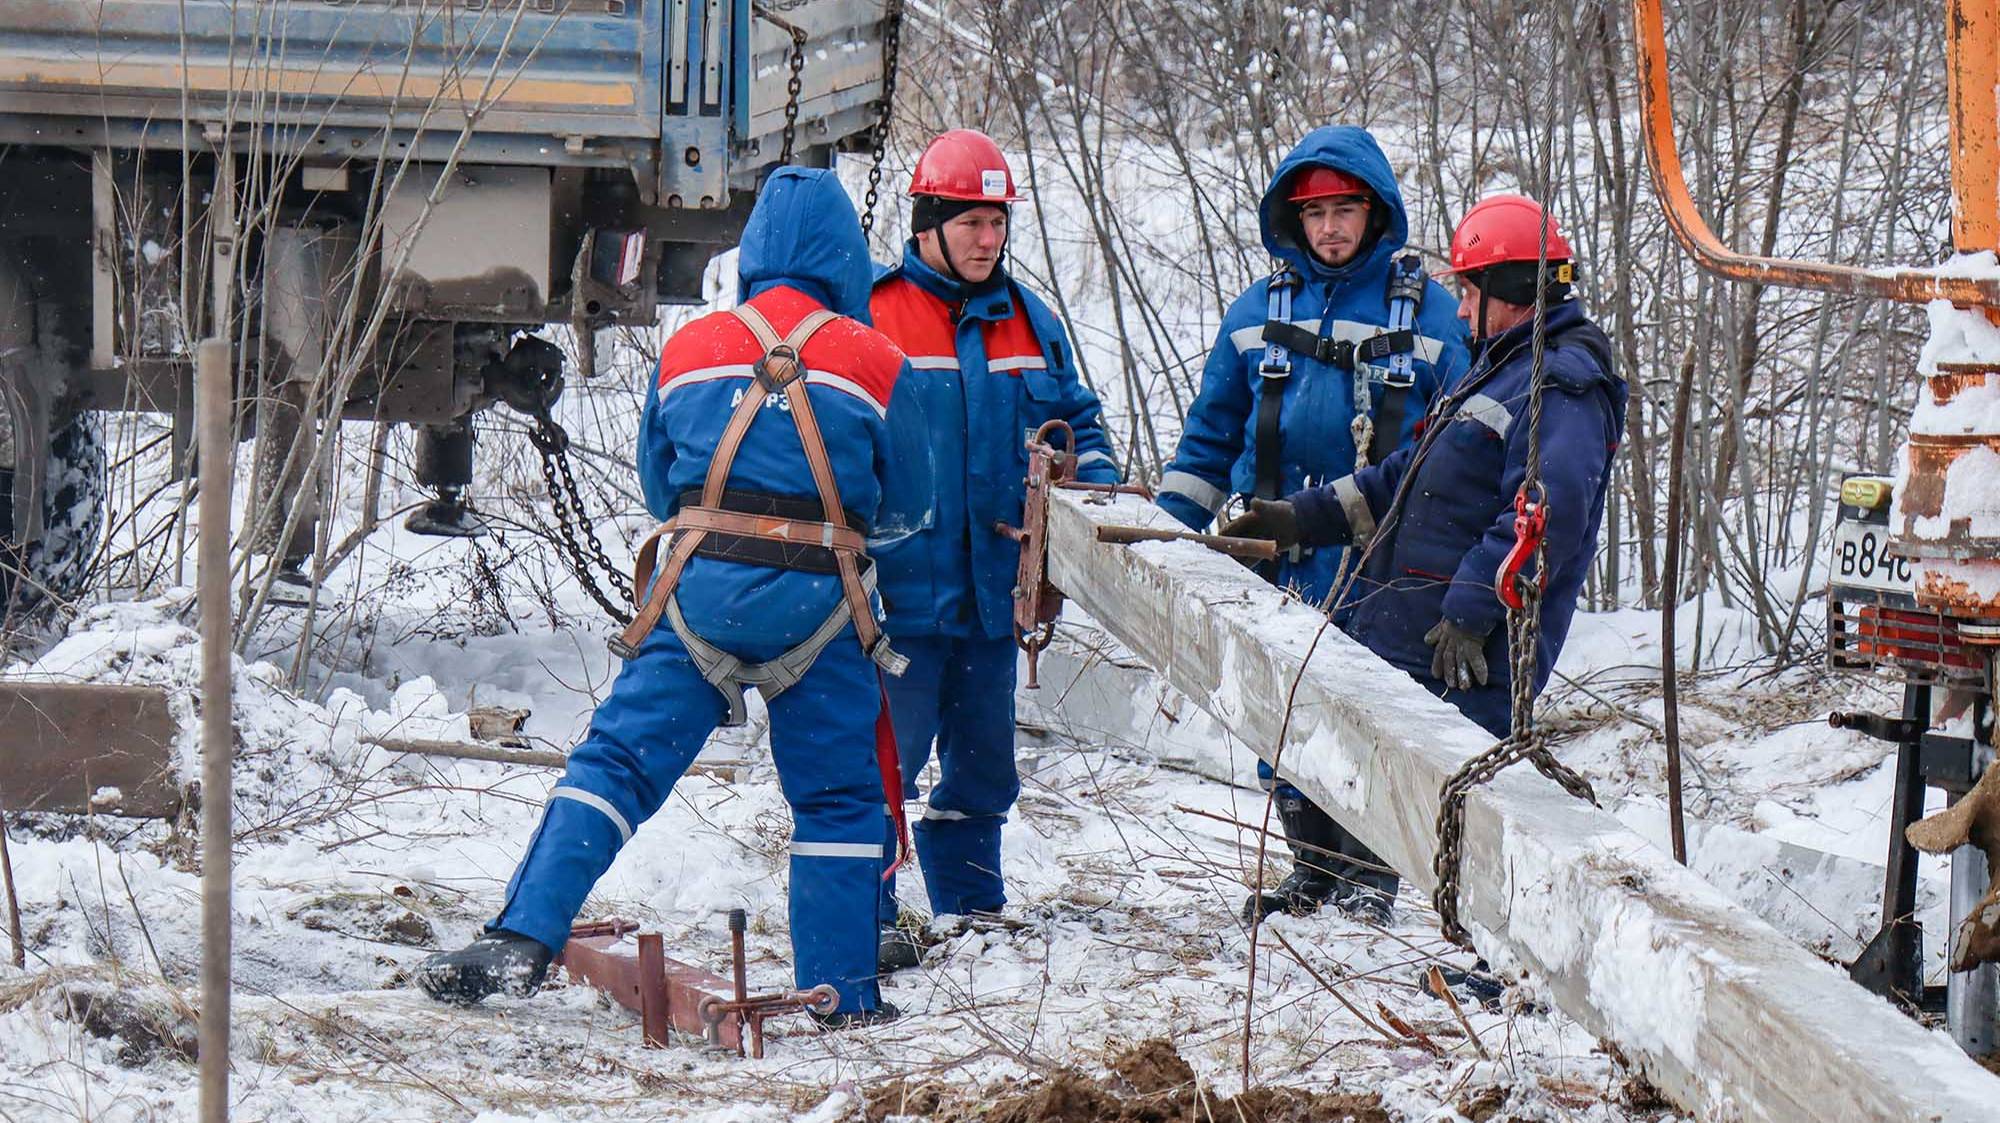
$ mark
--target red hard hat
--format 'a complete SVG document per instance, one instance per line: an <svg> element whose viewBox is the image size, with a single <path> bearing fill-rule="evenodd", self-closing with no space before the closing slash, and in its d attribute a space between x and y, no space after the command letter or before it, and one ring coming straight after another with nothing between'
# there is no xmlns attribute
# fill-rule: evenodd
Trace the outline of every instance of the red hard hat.
<svg viewBox="0 0 2000 1123"><path fill-rule="evenodd" d="M996 143L984 133L969 129L954 129L941 134L929 144L917 161L908 193L912 196L931 196L958 201L1001 205L1022 200L1026 197L1018 192L1006 160Z"/></svg>
<svg viewBox="0 0 2000 1123"><path fill-rule="evenodd" d="M1539 203L1519 195L1495 195L1482 200L1467 212L1454 232L1450 250L1450 268L1433 273L1433 277L1475 272L1506 262L1534 263L1543 257L1541 242L1545 211ZM1571 259L1572 249L1552 218L1547 219L1546 259L1553 262Z"/></svg>
<svg viewBox="0 0 2000 1123"><path fill-rule="evenodd" d="M1293 176L1287 198L1289 202L1297 203L1312 199L1337 196L1371 196L1372 192L1362 180L1345 172L1326 166L1308 166Z"/></svg>

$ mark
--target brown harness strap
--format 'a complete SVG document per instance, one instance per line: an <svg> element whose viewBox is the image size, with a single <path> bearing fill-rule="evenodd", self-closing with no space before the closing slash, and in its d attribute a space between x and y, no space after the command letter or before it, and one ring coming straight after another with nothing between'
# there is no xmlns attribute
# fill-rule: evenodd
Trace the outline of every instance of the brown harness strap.
<svg viewBox="0 0 2000 1123"><path fill-rule="evenodd" d="M781 541L797 545L820 547L838 552L865 552L865 538L855 529L826 522L746 513L732 510L690 506L678 512L673 522L678 529L735 535Z"/></svg>
<svg viewBox="0 0 2000 1123"><path fill-rule="evenodd" d="M732 311L764 348L756 379L746 388L723 431L706 473L700 503L684 507L645 540L635 561L634 590L644 590L653 577L661 537L671 535L672 547L643 607L611 646L621 657L630 658L662 618L687 563L709 532L729 533L834 549L846 599L865 650L871 650L879 635L855 559L866 546L860 534L846 525L823 441L805 394L805 371L800 351L818 330L839 317L825 308L808 314L782 339L758 309L742 304ZM720 506L733 462L748 431L772 389L782 386L822 500L825 522L768 518L724 510Z"/></svg>
<svg viewBox="0 0 2000 1123"><path fill-rule="evenodd" d="M819 492L823 509L837 525L844 525L844 510L841 506L837 483L803 380L786 383L785 391L790 402L792 418L800 433L805 454ZM861 583L857 554L843 551L835 555L843 589L857 633L857 638L865 652L873 653L880 634L868 595Z"/></svg>

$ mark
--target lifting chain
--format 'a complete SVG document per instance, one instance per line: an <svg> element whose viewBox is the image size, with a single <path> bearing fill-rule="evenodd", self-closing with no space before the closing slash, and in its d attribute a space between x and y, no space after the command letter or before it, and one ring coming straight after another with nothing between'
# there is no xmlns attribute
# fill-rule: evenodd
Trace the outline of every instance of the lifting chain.
<svg viewBox="0 0 2000 1123"><path fill-rule="evenodd" d="M782 0L773 0L753 6L755 16L768 22L790 36L792 43L788 59L787 99L785 105L780 164L793 163L798 118L802 94L802 73L808 36L802 28L777 15L777 11L787 11L801 6L804 0L789 3Z"/></svg>
<svg viewBox="0 0 2000 1123"><path fill-rule="evenodd" d="M1506 738L1469 760L1441 786L1437 826L1439 841L1433 867L1436 883L1433 898L1443 935L1454 943L1470 949L1470 939L1459 918L1465 800L1471 789L1489 782L1506 768L1525 759L1574 797L1596 804L1594 791L1586 779L1560 762L1548 748L1546 734L1535 725L1534 710L1542 597L1546 571L1546 538L1537 527L1532 541L1522 540L1532 552L1534 577L1521 576L1521 565L1502 566L1500 580L1514 582L1513 590L1495 589L1507 607L1508 649L1511 674L1511 730ZM1541 476L1540 435L1545 378L1546 302L1548 224L1545 218L1541 232L1532 338L1526 471L1517 500L1517 513L1531 507L1545 508ZM1517 535L1523 534L1524 517L1517 515Z"/></svg>
<svg viewBox="0 0 2000 1123"><path fill-rule="evenodd" d="M871 236L878 201L893 113L893 100L899 64L900 38L904 9L903 0L887 0L884 13L882 90L877 119L872 131L871 163L861 222L864 238Z"/></svg>
<svg viewBox="0 0 2000 1123"><path fill-rule="evenodd" d="M572 572L587 593L610 616L622 626L631 623L631 612L615 603L599 583L593 565L608 577L611 586L629 607L634 599L625 577L606 554L585 509L568 457L569 437L544 406L537 412L530 438L541 458L542 473L557 523L557 541ZM577 535L580 528L589 553Z"/></svg>

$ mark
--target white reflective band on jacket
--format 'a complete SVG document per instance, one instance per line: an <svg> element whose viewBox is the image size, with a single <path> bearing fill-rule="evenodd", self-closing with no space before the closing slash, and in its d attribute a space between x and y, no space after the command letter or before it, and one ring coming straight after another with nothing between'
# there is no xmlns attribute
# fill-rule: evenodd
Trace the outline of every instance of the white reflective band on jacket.
<svg viewBox="0 0 2000 1123"><path fill-rule="evenodd" d="M1198 476L1182 470L1174 470L1163 474L1158 490L1162 494L1179 494L1207 510L1212 515L1219 513L1228 499L1227 493Z"/></svg>

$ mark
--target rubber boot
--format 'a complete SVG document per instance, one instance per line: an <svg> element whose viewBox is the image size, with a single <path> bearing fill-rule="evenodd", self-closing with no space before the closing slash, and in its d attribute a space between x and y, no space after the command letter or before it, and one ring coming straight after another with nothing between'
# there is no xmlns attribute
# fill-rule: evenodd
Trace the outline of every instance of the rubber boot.
<svg viewBox="0 0 2000 1123"><path fill-rule="evenodd" d="M898 924L880 929L877 963L878 972L884 975L920 966L923 951L912 933Z"/></svg>
<svg viewBox="0 0 2000 1123"><path fill-rule="evenodd" d="M431 956L416 969L415 978L421 989L433 999L453 1005L471 1006L500 991L521 998L539 990L555 954L538 940L504 929L494 929L460 950Z"/></svg>
<svg viewBox="0 0 2000 1123"><path fill-rule="evenodd" d="M1337 843L1334 821L1302 795L1289 791L1280 791L1275 798L1283 829L1294 855L1292 872L1272 890L1250 894L1244 905L1243 916L1246 923L1254 923L1279 911L1299 916L1309 915L1334 896L1341 884L1327 866L1334 860L1326 851L1335 851Z"/></svg>
<svg viewBox="0 0 2000 1123"><path fill-rule="evenodd" d="M1480 1007L1489 1011L1497 1011L1506 988L1506 983L1493 974L1488 963L1483 958L1475 961L1469 969L1440 965L1438 971L1445 984L1460 997L1476 1002ZM1431 989L1428 970L1418 975L1418 985L1427 992Z"/></svg>
<svg viewBox="0 0 2000 1123"><path fill-rule="evenodd" d="M807 1011L821 1031L828 1032L886 1024L897 1020L901 1015L900 1009L884 999L871 1009L822 1014L816 1011Z"/></svg>

